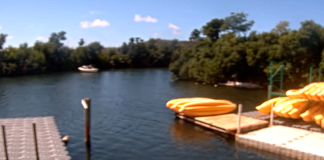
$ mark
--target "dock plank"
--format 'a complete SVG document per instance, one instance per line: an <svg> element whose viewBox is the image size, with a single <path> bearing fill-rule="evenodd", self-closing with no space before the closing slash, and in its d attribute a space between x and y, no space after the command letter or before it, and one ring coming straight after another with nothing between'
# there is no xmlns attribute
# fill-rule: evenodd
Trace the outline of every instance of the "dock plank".
<svg viewBox="0 0 324 160"><path fill-rule="evenodd" d="M49 117L11 118L4 119L0 119L0 126L3 125L5 126L6 138L8 155L9 159L22 160L32 159L36 159L36 154L34 145L33 128L32 124L35 123L36 125L37 140L39 157L40 160L44 159L49 160L53 159L67 160L71 159L64 144L61 140L61 137L55 122L54 117L49 116ZM4 147L3 142L2 135L2 131L0 134L0 160L5 159Z"/></svg>
<svg viewBox="0 0 324 160"><path fill-rule="evenodd" d="M193 119L217 126L224 129L229 132L236 132L238 124L238 118L237 114L227 114L223 115L214 116L206 117L197 117ZM241 130L247 130L253 126L263 126L268 124L268 122L261 120L256 119L244 116L241 116Z"/></svg>
<svg viewBox="0 0 324 160"><path fill-rule="evenodd" d="M199 117L189 117L184 115L178 114L176 114L178 118L180 118L194 123L198 125L218 131L229 134L235 134L237 130L238 124L238 116L239 115L231 113L233 114L226 114L213 116ZM269 122L267 121L244 116L241 116L241 132L243 133L247 132L266 127L268 126Z"/></svg>

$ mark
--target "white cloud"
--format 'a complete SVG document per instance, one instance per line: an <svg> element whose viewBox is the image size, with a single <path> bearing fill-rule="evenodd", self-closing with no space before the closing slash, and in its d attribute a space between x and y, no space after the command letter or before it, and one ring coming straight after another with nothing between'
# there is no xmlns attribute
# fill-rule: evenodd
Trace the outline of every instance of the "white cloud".
<svg viewBox="0 0 324 160"><path fill-rule="evenodd" d="M175 35L180 35L181 33L182 32L177 31L181 28L171 23L169 23L168 28L172 30L172 34Z"/></svg>
<svg viewBox="0 0 324 160"><path fill-rule="evenodd" d="M157 19L150 16L142 17L140 16L142 15L136 14L135 13L134 21L137 22L143 22L141 21L155 23L158 21Z"/></svg>
<svg viewBox="0 0 324 160"><path fill-rule="evenodd" d="M179 27L171 23L169 23L168 28L175 30L181 29Z"/></svg>
<svg viewBox="0 0 324 160"><path fill-rule="evenodd" d="M0 27L0 31L2 29L1 25Z"/></svg>
<svg viewBox="0 0 324 160"><path fill-rule="evenodd" d="M97 20L92 21L94 22L85 21L81 21L80 24L81 28L85 28L96 27L105 27L110 26L110 23L105 20L95 19Z"/></svg>
<svg viewBox="0 0 324 160"><path fill-rule="evenodd" d="M12 36L7 36L6 39L9 40L15 38Z"/></svg>
<svg viewBox="0 0 324 160"><path fill-rule="evenodd" d="M33 25L29 25L29 28L33 28L35 26Z"/></svg>
<svg viewBox="0 0 324 160"><path fill-rule="evenodd" d="M41 41L45 41L49 38L46 37L40 36L35 39Z"/></svg>

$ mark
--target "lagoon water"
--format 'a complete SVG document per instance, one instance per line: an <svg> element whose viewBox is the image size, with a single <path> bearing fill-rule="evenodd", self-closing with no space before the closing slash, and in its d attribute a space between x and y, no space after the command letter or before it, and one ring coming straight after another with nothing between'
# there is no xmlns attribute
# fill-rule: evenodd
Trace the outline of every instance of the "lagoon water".
<svg viewBox="0 0 324 160"><path fill-rule="evenodd" d="M87 156L83 138L84 128L83 109L81 105L81 99L87 97L91 98L91 160L98 160L178 160L182 159L189 160L210 160L218 159L223 160L244 159L272 159L271 156L262 156L266 154L247 151L239 147L235 143L220 136L211 131L177 119L172 111L165 107L165 103L170 99L182 97L192 97L196 96L230 100L236 103L242 103L244 111L254 110L255 106L266 100L266 90L248 90L225 87L215 87L207 85L196 85L192 82L180 82L171 80L171 73L165 69L126 69L122 70L104 71L96 73L82 73L78 72L47 74L0 79L0 118L28 117L33 116L54 116L62 135L69 135L68 151L73 160L86 160Z"/></svg>

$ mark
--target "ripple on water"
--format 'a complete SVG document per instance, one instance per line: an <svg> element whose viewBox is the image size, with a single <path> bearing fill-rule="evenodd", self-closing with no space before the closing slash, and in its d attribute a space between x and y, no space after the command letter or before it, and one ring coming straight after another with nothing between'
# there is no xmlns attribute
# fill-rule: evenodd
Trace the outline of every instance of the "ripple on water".
<svg viewBox="0 0 324 160"><path fill-rule="evenodd" d="M81 103L81 98L91 97L91 134L92 160L113 159L127 159L173 160L184 159L188 160L201 159L207 160L212 159L262 159L260 155L234 148L233 143L209 131L188 123L175 119L173 112L165 107L165 103L172 98L195 96L204 96L214 98L222 98L229 99L235 102L242 102L245 98L252 97L244 104L245 109L254 108L254 105L266 98L266 92L242 91L220 87L211 87L184 82L173 82L169 80L170 72L162 69L150 70L120 70L88 74L79 73L53 74L41 76L32 76L10 79L1 79L0 98L0 117L50 116L54 116L62 135L69 135L68 151L73 159L80 160L86 159L87 154L84 143L84 113Z"/></svg>
<svg viewBox="0 0 324 160"><path fill-rule="evenodd" d="M16 97L16 93L12 90L6 89L5 88L1 88L0 91L0 100L1 106L7 106L9 104L10 100L12 97Z"/></svg>

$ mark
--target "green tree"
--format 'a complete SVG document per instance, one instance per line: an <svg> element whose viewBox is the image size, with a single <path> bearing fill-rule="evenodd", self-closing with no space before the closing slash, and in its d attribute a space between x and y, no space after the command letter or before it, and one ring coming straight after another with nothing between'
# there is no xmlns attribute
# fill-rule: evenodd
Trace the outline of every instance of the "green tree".
<svg viewBox="0 0 324 160"><path fill-rule="evenodd" d="M216 19L213 19L209 22L205 24L202 28L202 33L208 38L213 41L216 41L219 37L221 31L222 31L221 27L223 26L224 22L224 20L223 19L219 19L215 18Z"/></svg>
<svg viewBox="0 0 324 160"><path fill-rule="evenodd" d="M200 37L200 33L202 32L197 29L194 29L191 33L190 37L189 38L190 41L195 41L199 39Z"/></svg>

